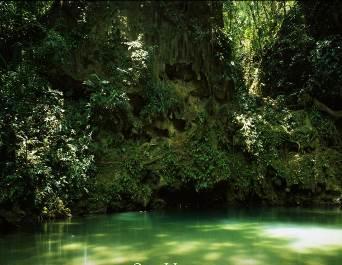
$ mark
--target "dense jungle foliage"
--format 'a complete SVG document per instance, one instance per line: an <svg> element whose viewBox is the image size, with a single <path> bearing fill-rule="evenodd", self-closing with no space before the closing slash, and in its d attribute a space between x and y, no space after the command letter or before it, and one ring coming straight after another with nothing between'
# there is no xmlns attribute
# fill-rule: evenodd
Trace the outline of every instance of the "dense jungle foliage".
<svg viewBox="0 0 342 265"><path fill-rule="evenodd" d="M0 223L32 222L78 214L167 207L217 207L230 204L291 205L342 205L342 145L341 140L342 122L342 7L340 1L142 1L97 1L0 1Z"/></svg>

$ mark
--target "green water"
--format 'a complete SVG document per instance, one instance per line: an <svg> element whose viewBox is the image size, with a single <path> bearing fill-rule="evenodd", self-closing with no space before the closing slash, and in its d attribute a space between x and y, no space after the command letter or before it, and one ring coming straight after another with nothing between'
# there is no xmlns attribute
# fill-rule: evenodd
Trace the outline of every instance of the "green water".
<svg viewBox="0 0 342 265"><path fill-rule="evenodd" d="M74 218L67 221L50 223L0 236L0 265L52 265L68 264L97 265L124 264L131 265L138 263L145 265L161 265L165 263L183 265L215 264L220 265L228 264L251 265L281 265L288 264L329 265L342 264L342 210L267 209L247 210L230 210L221 211L142 213L136 212L81 218Z"/></svg>

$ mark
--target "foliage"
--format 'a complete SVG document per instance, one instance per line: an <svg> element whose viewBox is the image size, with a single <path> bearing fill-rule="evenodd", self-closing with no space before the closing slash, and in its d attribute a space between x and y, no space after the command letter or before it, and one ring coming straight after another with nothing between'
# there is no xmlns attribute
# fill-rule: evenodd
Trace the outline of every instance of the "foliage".
<svg viewBox="0 0 342 265"><path fill-rule="evenodd" d="M338 172L341 165L337 156L340 144L340 138L339 133L333 120L318 111L302 98L305 92L338 109L339 89L335 86L339 83L340 35L330 36L323 39L315 40L308 30L312 25L306 25L307 21L303 19L303 4L249 1L242 3L226 3L225 26L234 43L236 60L240 62L245 76L245 83L239 83L236 98L239 107L232 116L236 130L233 142L237 148L241 148L250 161L256 162L255 175L249 185L251 191L259 196L273 200L278 196L272 193L273 185L278 189L286 187L290 192L291 186L298 191L308 189L315 191L322 185L334 190L338 189ZM236 18L233 14L239 14ZM271 184L274 180L277 184Z"/></svg>
<svg viewBox="0 0 342 265"><path fill-rule="evenodd" d="M235 136L234 143L242 148L247 154L252 155L252 159L257 161L258 168L256 172L264 182L272 169L275 178L284 179L287 187L294 185L298 185L303 189L315 189L323 183L334 190L338 189L339 171L341 167L341 161L337 158L339 152L327 146L335 147L339 145L338 133L335 124L328 118L316 111L308 111L302 110L294 111L288 110L281 96L276 99L267 98L260 107L245 108L244 112L235 114L234 120L237 126L238 130Z"/></svg>
<svg viewBox="0 0 342 265"><path fill-rule="evenodd" d="M300 185L304 189L311 189L315 190L320 185L326 185L327 188L333 190L338 190L339 182L339 173L341 169L342 163L339 157L339 152L332 149L319 149L311 153L299 154L290 153L285 159L281 159L274 161L273 165L279 177L286 179L288 187L295 185Z"/></svg>
<svg viewBox="0 0 342 265"><path fill-rule="evenodd" d="M166 83L163 83L153 84L150 80L144 90L144 96L147 100L147 103L141 111L141 115L143 119L153 120L157 118L165 117L174 110L181 106L178 98L173 87Z"/></svg>
<svg viewBox="0 0 342 265"><path fill-rule="evenodd" d="M70 56L66 56L71 53L70 52L73 46L70 40L67 40L62 34L58 32L51 28L46 34L45 38L41 40L41 41L33 51L33 57L36 62L44 65L45 67L48 63L52 68L53 66L57 67L64 64L70 64L69 59L70 61Z"/></svg>
<svg viewBox="0 0 342 265"><path fill-rule="evenodd" d="M0 7L0 13L2 14L0 22L3 41L9 40L11 35L18 35L25 34L25 30L26 32L32 24L35 24L39 18L45 14L50 8L53 1L47 1L27 2L23 1L19 3L15 2L3 1Z"/></svg>
<svg viewBox="0 0 342 265"><path fill-rule="evenodd" d="M90 103L93 108L103 108L112 111L119 107L124 107L128 100L126 95L124 91L121 91L112 85L110 81L105 80L101 80L96 74L92 74L89 79L83 83L90 88L91 94L90 99Z"/></svg>
<svg viewBox="0 0 342 265"><path fill-rule="evenodd" d="M197 191L209 190L215 186L215 184L226 181L230 178L231 172L232 161L230 161L227 153L214 147L210 141L206 136L203 136L198 139L189 139L180 150L176 148L171 149L163 160L164 167L160 173L164 180L168 185L172 186L175 181L179 181L184 186L192 187Z"/></svg>
<svg viewBox="0 0 342 265"><path fill-rule="evenodd" d="M337 34L316 39L309 31L310 27L303 17L302 5L294 2L260 1L225 1L222 14L221 3L205 2L200 5L188 3L147 2L143 4L102 2L49 1L30 4L26 2L4 2L0 7L0 105L0 207L7 210L22 209L29 215L50 218L66 216L76 209L85 212L129 210L151 207L164 187L178 191L185 190L214 197L217 187L223 190L225 201L265 200L270 203L284 203L288 197L296 193L315 192L324 187L328 193L339 194L341 185L340 133L334 121L307 102L300 102L300 97L308 93L333 107L338 107L341 81L341 37ZM171 33L173 29L179 30L175 38ZM220 25L223 18L224 22L224 33Z"/></svg>
<svg viewBox="0 0 342 265"><path fill-rule="evenodd" d="M225 25L225 31L231 40L232 44L234 60L237 64L243 64L244 78L248 86L251 86L257 80L260 73L259 67L260 59L264 52L265 48L269 47L273 45L282 26L284 19L293 6L295 2L265 1L226 1L224 4L224 10L223 14Z"/></svg>
<svg viewBox="0 0 342 265"><path fill-rule="evenodd" d="M260 78L262 85L261 90L263 94L268 94L272 96L276 96L282 94L290 94L305 86L305 83L311 67L308 61L308 57L313 44L313 40L307 33L303 21L299 18L301 15L298 9L293 8L286 19L289 22L282 26L281 33L274 45L268 47L265 51L261 67L262 70Z"/></svg>
<svg viewBox="0 0 342 265"><path fill-rule="evenodd" d="M334 36L326 39L317 41L314 48L312 49L309 57L309 61L312 66L312 71L309 76L307 83L308 90L315 96L325 101L329 101L332 105L337 107L339 104L338 102L340 98L340 85L342 81L342 72L341 68L342 58L342 40L340 36Z"/></svg>
<svg viewBox="0 0 342 265"><path fill-rule="evenodd" d="M86 185L89 171L92 165L92 158L88 153L87 147L92 136L88 127L80 131L82 121L70 119L71 113L66 109L60 92L51 89L46 81L40 78L33 68L27 65L20 65L16 71L11 71L1 74L1 113L1 149L2 153L1 170L1 197L0 204L5 205L15 204L21 207L26 207L43 216L50 216L50 210L56 212L56 202L64 207L80 197L86 190Z"/></svg>

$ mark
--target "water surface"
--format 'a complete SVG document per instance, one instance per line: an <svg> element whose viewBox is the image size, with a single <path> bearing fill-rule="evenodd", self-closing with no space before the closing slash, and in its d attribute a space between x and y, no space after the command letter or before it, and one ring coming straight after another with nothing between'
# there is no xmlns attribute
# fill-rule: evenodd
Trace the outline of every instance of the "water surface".
<svg viewBox="0 0 342 265"><path fill-rule="evenodd" d="M160 212L144 213L134 212L82 218L76 218L66 221L54 222L0 236L0 265L7 265L107 265L124 264L131 265L138 263L145 265L161 265L165 263L183 265L213 264L218 265L230 264L245 265L338 265L342 264L342 212L338 210L278 209L229 209L231 210L192 212Z"/></svg>

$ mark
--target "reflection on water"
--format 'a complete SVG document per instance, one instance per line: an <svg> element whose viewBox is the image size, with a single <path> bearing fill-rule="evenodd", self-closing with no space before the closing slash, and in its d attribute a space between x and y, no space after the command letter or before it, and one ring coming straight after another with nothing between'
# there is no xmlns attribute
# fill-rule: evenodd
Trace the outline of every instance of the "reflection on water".
<svg viewBox="0 0 342 265"><path fill-rule="evenodd" d="M337 210L271 209L235 210L214 212L127 213L74 219L69 221L49 223L27 231L21 231L0 237L0 265L59 265L63 264L98 265L123 264L132 265L137 262L143 265L156 265L176 262L180 265L210 264L265 265L271 264L326 265L342 264L342 213Z"/></svg>

